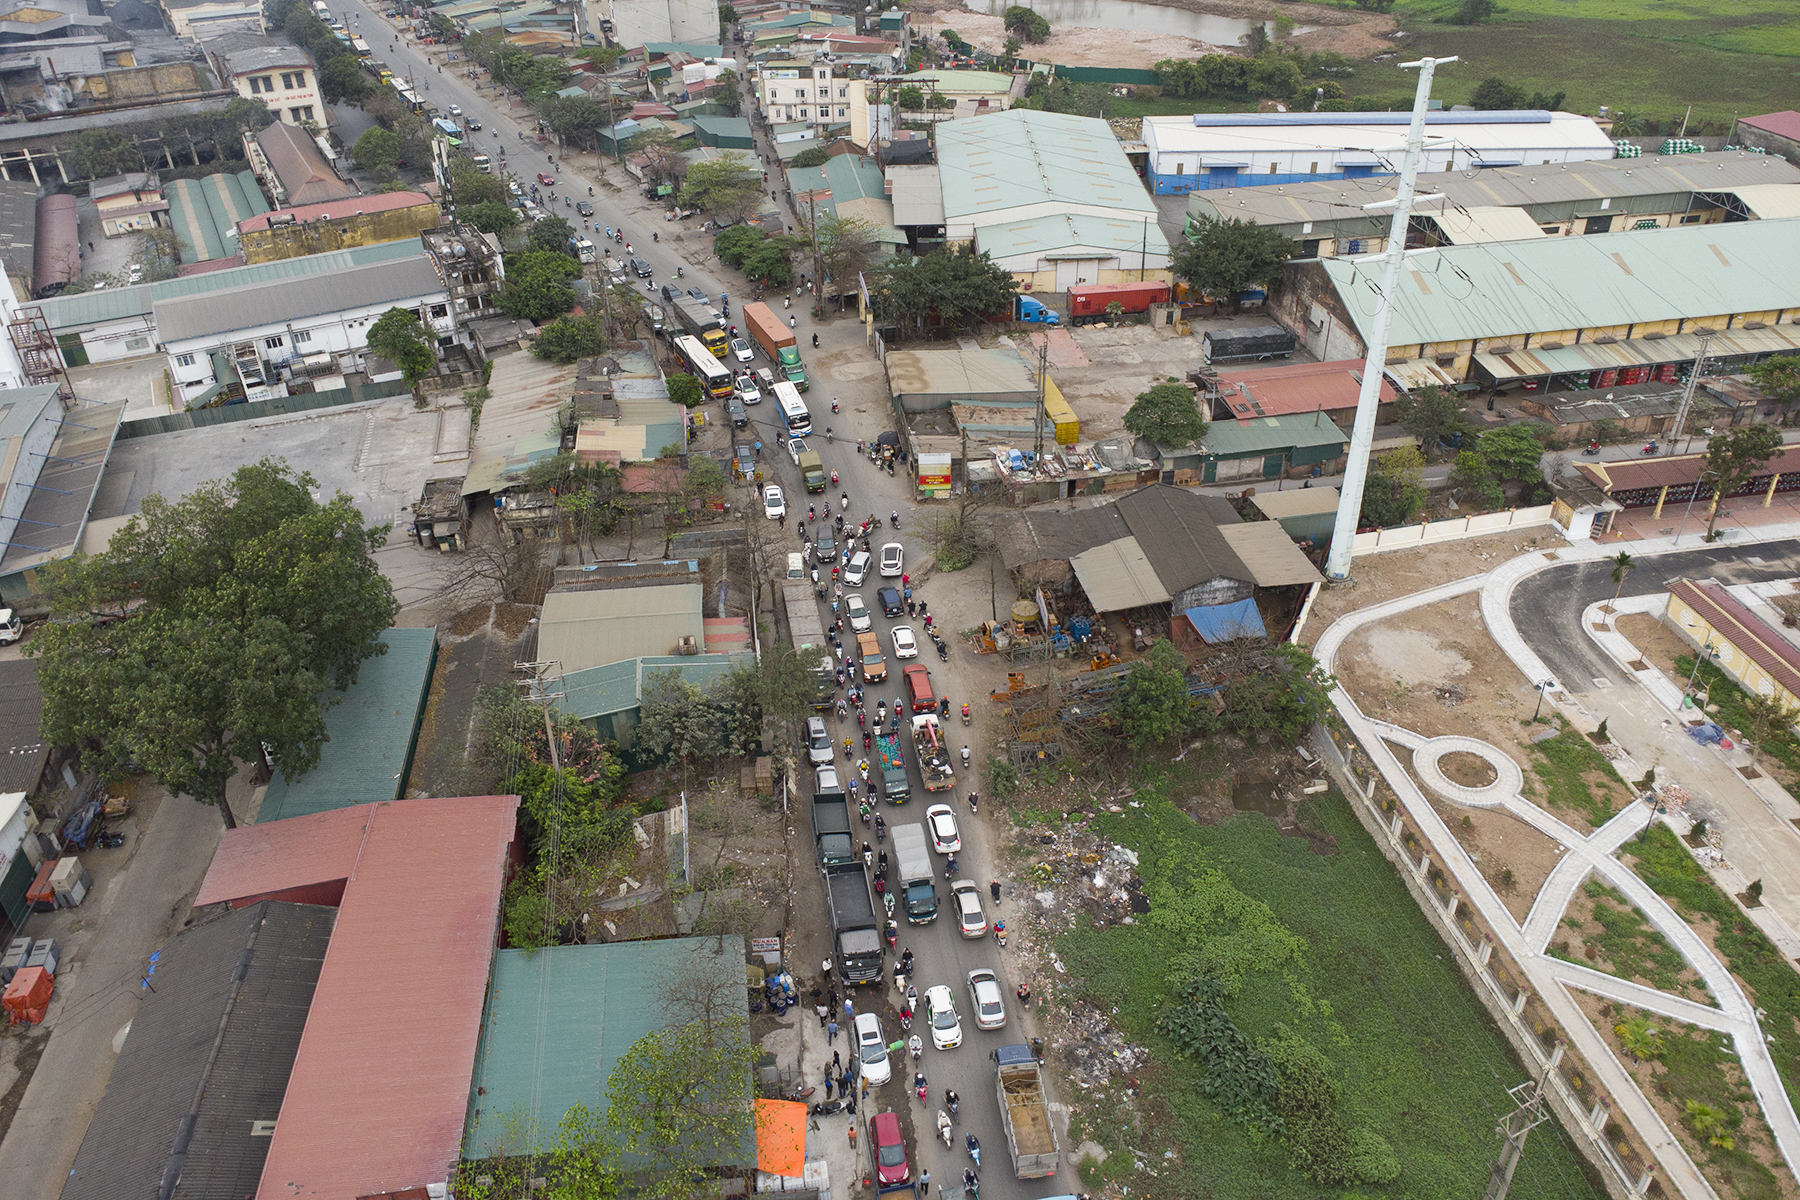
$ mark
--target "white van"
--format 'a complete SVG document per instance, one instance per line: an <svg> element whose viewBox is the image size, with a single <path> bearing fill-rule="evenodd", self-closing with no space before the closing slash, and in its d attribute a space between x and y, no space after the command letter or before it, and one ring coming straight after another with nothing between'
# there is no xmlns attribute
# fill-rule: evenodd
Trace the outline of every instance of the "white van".
<svg viewBox="0 0 1800 1200"><path fill-rule="evenodd" d="M786 578L790 580L804 579L806 575L805 555L800 552L792 552L787 555L787 565Z"/></svg>

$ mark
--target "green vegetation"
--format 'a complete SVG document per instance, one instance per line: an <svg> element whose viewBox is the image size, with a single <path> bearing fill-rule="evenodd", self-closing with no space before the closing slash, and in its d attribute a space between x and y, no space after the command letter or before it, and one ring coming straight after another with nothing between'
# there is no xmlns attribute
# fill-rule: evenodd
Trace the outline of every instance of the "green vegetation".
<svg viewBox="0 0 1800 1200"><path fill-rule="evenodd" d="M1564 925L1579 930L1585 945L1593 949L1597 958L1591 961L1597 968L1627 980L1641 980L1663 991L1680 994L1685 990L1680 978L1687 965L1680 953L1649 925L1643 914L1618 891L1593 878L1584 885L1585 894L1593 901L1594 929L1565 917Z"/></svg>
<svg viewBox="0 0 1800 1200"><path fill-rule="evenodd" d="M1360 524L1387 527L1402 524L1412 519L1424 505L1428 493L1423 483L1424 458L1416 448L1404 445L1375 461L1366 480L1360 515Z"/></svg>
<svg viewBox="0 0 1800 1200"><path fill-rule="evenodd" d="M1195 395L1187 386L1178 382L1161 382L1153 385L1139 396L1122 420L1126 428L1160 446L1177 447L1185 446L1204 437L1210 425L1199 410Z"/></svg>
<svg viewBox="0 0 1800 1200"><path fill-rule="evenodd" d="M557 318L541 328L531 347L533 355L565 364L603 353L608 349L608 342L597 318L570 314Z"/></svg>
<svg viewBox="0 0 1800 1200"><path fill-rule="evenodd" d="M1161 1163L1156 1131L1166 1129L1181 1162L1148 1196L1206 1196L1221 1200L1318 1200L1322 1181L1364 1180L1393 1200L1479 1194L1497 1146L1494 1117L1509 1106L1504 1090L1526 1077L1395 873L1337 793L1301 807L1301 824L1335 839L1335 852L1321 855L1256 814L1243 815L1214 826L1200 826L1163 799L1167 779L1138 791L1141 812L1096 818L1097 831L1135 850L1152 911L1132 925L1071 931L1058 944L1073 981L1061 993L1097 1004L1153 1055L1145 1078L1155 1106L1117 1104L1104 1088L1082 1094L1070 1139L1091 1138L1112 1152L1106 1164L1083 1169L1090 1188L1137 1175L1133 1157ZM1514 1182L1514 1194L1548 1199L1598 1196L1557 1125L1534 1132Z"/></svg>
<svg viewBox="0 0 1800 1200"><path fill-rule="evenodd" d="M506 285L498 300L499 307L510 315L544 323L575 308L576 296L570 282L581 275L581 264L561 252L527 251L508 260Z"/></svg>
<svg viewBox="0 0 1800 1200"><path fill-rule="evenodd" d="M722 231L714 239L714 251L723 263L741 272L751 281L785 288L794 282L792 254L803 245L800 239L784 235L772 237L759 227L752 225L737 225Z"/></svg>
<svg viewBox="0 0 1800 1200"><path fill-rule="evenodd" d="M1532 769L1540 782L1546 807L1573 810L1585 818L1592 827L1598 828L1615 814L1614 799L1603 779L1624 783L1610 762L1579 732L1566 728L1562 734L1530 746ZM1597 772L1603 781L1591 781L1584 777Z"/></svg>
<svg viewBox="0 0 1800 1200"><path fill-rule="evenodd" d="M418 400L420 383L436 366L436 339L411 310L391 307L369 329L366 339L369 349L396 365Z"/></svg>
<svg viewBox="0 0 1800 1200"><path fill-rule="evenodd" d="M916 257L890 259L875 270L871 290L879 316L902 327L924 328L934 315L938 324L958 329L972 329L985 319L1011 313L1019 285L1011 272L993 262L986 252L977 253L965 244Z"/></svg>
<svg viewBox="0 0 1800 1200"><path fill-rule="evenodd" d="M1713 718L1720 723L1746 732L1761 751L1800 775L1800 740L1774 710L1771 702L1747 693L1714 662L1709 660L1700 665L1696 686L1706 692L1709 705L1716 705L1719 711ZM1694 669L1693 655L1680 655L1675 660L1676 669L1685 679Z"/></svg>

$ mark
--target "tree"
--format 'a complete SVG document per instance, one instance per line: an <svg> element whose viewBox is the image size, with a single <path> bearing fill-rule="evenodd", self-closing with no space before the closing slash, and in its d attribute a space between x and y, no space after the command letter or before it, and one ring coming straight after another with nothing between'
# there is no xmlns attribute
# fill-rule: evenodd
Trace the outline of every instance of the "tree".
<svg viewBox="0 0 1800 1200"><path fill-rule="evenodd" d="M978 253L966 244L915 257L890 259L876 269L872 283L879 312L886 318L904 325L923 326L935 314L939 323L953 328L970 329L989 317L1011 313L1019 286L1011 272L993 262L986 252Z"/></svg>
<svg viewBox="0 0 1800 1200"><path fill-rule="evenodd" d="M1428 453L1468 428L1466 407L1459 394L1433 385L1425 385L1410 391L1402 390L1397 394L1393 407L1393 418L1405 431L1418 439L1422 448Z"/></svg>
<svg viewBox="0 0 1800 1200"><path fill-rule="evenodd" d="M506 204L496 201L485 201L466 207L458 205L458 216L483 233L501 233L518 226L520 219L518 212Z"/></svg>
<svg viewBox="0 0 1800 1200"><path fill-rule="evenodd" d="M529 251L513 258L507 265L507 283L498 300L499 307L510 315L545 323L567 312L576 305L576 296L569 282L581 274L580 264L565 254Z"/></svg>
<svg viewBox="0 0 1800 1200"><path fill-rule="evenodd" d="M1254 668L1238 674L1226 692L1225 724L1241 736L1252 738L1268 733L1285 742L1299 739L1330 712L1329 696L1337 684L1306 650L1289 642L1272 647L1266 656L1259 654Z"/></svg>
<svg viewBox="0 0 1800 1200"><path fill-rule="evenodd" d="M1006 9L1003 15L1003 28L1034 44L1046 42L1051 37L1051 28L1047 20L1030 8L1022 6L1013 6Z"/></svg>
<svg viewBox="0 0 1800 1200"><path fill-rule="evenodd" d="M686 776L696 760L720 757L727 747L723 711L710 694L683 678L679 670L652 671L645 674L640 705L640 718L633 737L633 746L640 755L652 761L673 760Z"/></svg>
<svg viewBox="0 0 1800 1200"><path fill-rule="evenodd" d="M141 232L136 237L136 243L129 262L141 268L144 282L153 282L175 278L187 243L171 228L158 226Z"/></svg>
<svg viewBox="0 0 1800 1200"><path fill-rule="evenodd" d="M1708 441L1702 478L1712 480L1714 488L1712 503L1709 510L1706 541L1715 540L1722 501L1765 470L1770 459L1782 453L1783 439L1778 428L1764 423L1732 428Z"/></svg>
<svg viewBox="0 0 1800 1200"><path fill-rule="evenodd" d="M362 134L352 148L352 156L357 166L384 182L393 178L397 173L400 150L400 139L395 133L380 127L373 127Z"/></svg>
<svg viewBox="0 0 1800 1200"><path fill-rule="evenodd" d="M1451 19L1451 23L1463 26L1485 24L1497 10L1496 0L1461 0L1455 14Z"/></svg>
<svg viewBox="0 0 1800 1200"><path fill-rule="evenodd" d="M608 347L608 342L596 318L583 316L565 315L557 318L541 328L531 347L533 355L556 362L567 363L604 353Z"/></svg>
<svg viewBox="0 0 1800 1200"><path fill-rule="evenodd" d="M1541 91L1534 91L1526 104L1527 108L1537 110L1559 111L1563 108L1566 97L1566 91L1559 90L1549 95Z"/></svg>
<svg viewBox="0 0 1800 1200"><path fill-rule="evenodd" d="M741 114L743 99L740 87L740 78L734 70L728 68L721 71L717 77L710 98L723 107L727 116L737 116Z"/></svg>
<svg viewBox="0 0 1800 1200"><path fill-rule="evenodd" d="M795 155L788 164L791 169L805 169L825 166L831 155L822 147L811 147ZM903 88L899 90L903 93L909 89Z"/></svg>
<svg viewBox="0 0 1800 1200"><path fill-rule="evenodd" d="M626 143L631 152L643 159L646 178L652 182L680 184L687 172L688 165L677 139L668 129L656 128L635 135ZM760 175L758 188L760 192Z"/></svg>
<svg viewBox="0 0 1800 1200"><path fill-rule="evenodd" d="M1022 49L1023 39L1015 34L1008 37L1004 44L1004 56L1009 60L1017 59Z"/></svg>
<svg viewBox="0 0 1800 1200"><path fill-rule="evenodd" d="M576 259L570 248L569 241L575 235L571 223L560 216L546 216L533 223L527 235L527 244L530 250L547 254L556 254Z"/></svg>
<svg viewBox="0 0 1800 1200"><path fill-rule="evenodd" d="M1487 77L1475 88L1469 100L1471 107L1481 110L1515 110L1525 108L1527 101L1527 94L1523 88L1500 77ZM1477 22L1458 21L1463 25Z"/></svg>
<svg viewBox="0 0 1800 1200"><path fill-rule="evenodd" d="M481 171L467 158L458 156L451 159L449 165L452 195L459 210L474 205L485 203L507 204L509 197L504 184L498 176Z"/></svg>
<svg viewBox="0 0 1800 1200"><path fill-rule="evenodd" d="M1270 49L1271 41L1266 27L1261 21L1251 25L1245 34L1239 38L1239 43L1253 59L1262 57Z"/></svg>
<svg viewBox="0 0 1800 1200"><path fill-rule="evenodd" d="M540 108L541 115L549 122L551 131L566 145L572 143L585 148L597 147L599 130L608 125L612 116L610 106L587 96L560 96L552 95Z"/></svg>
<svg viewBox="0 0 1800 1200"><path fill-rule="evenodd" d="M1263 55L1255 60L1248 69L1247 82L1250 91L1255 96L1279 99L1290 99L1302 88L1304 80L1300 69L1290 57L1277 55Z"/></svg>
<svg viewBox="0 0 1800 1200"><path fill-rule="evenodd" d="M367 527L352 498L341 492L322 504L312 496L318 481L275 460L262 460L172 502L153 494L101 553L43 568L43 596L53 616L27 651L39 660L38 682L43 694L42 736L52 745L74 747L85 768L115 779L141 767L169 789L218 806L227 828L236 824L224 790L242 762L265 761L291 781L317 764L325 736L326 689L347 689L365 659L386 652L379 638L399 609L371 554L386 541L388 526Z"/></svg>
<svg viewBox="0 0 1800 1200"><path fill-rule="evenodd" d="M1250 287L1267 286L1277 280L1282 264L1297 251L1297 244L1278 228L1260 226L1244 220L1202 217L1193 233L1176 249L1173 267L1175 275L1185 279L1204 294L1235 303L1241 292Z"/></svg>
<svg viewBox="0 0 1800 1200"><path fill-rule="evenodd" d="M1616 138L1630 138L1644 135L1647 125L1646 119L1641 112L1627 108L1621 108L1614 111L1611 120L1611 133Z"/></svg>
<svg viewBox="0 0 1800 1200"><path fill-rule="evenodd" d="M1694 1133L1716 1148L1730 1150L1734 1148L1734 1139L1722 1114L1710 1105L1694 1100L1686 1100L1685 1111Z"/></svg>
<svg viewBox="0 0 1800 1200"><path fill-rule="evenodd" d="M1194 392L1183 384L1172 382L1162 382L1141 393L1122 421L1127 429L1159 446L1176 447L1185 446L1205 437L1210 424L1199 411Z"/></svg>
<svg viewBox="0 0 1800 1200"><path fill-rule="evenodd" d="M704 403L704 394L699 380L691 374L678 373L667 376L666 383L669 399L689 409L698 407Z"/></svg>
<svg viewBox="0 0 1800 1200"><path fill-rule="evenodd" d="M1359 525L1385 527L1405 523L1423 507L1427 494L1422 482L1424 459L1416 448L1402 447L1376 460L1366 480Z"/></svg>
<svg viewBox="0 0 1800 1200"><path fill-rule="evenodd" d="M1613 568L1610 574L1610 578L1616 585L1614 601L1615 605L1621 593L1623 585L1628 574L1638 565L1635 559L1627 552L1622 551L1607 560L1612 563Z"/></svg>
<svg viewBox="0 0 1800 1200"><path fill-rule="evenodd" d="M1134 751L1168 742L1188 729L1190 705L1186 680L1187 662L1181 651L1165 638L1158 638L1145 656L1130 667L1121 690L1117 710L1119 727Z"/></svg>
<svg viewBox="0 0 1800 1200"><path fill-rule="evenodd" d="M1765 360L1749 366L1745 371L1769 397L1784 405L1800 400L1800 356L1789 355Z"/></svg>
<svg viewBox="0 0 1800 1200"><path fill-rule="evenodd" d="M790 248L792 244L790 238L766 238L743 260L742 269L747 278L753 281L775 286L784 287L792 283L794 278Z"/></svg>
<svg viewBox="0 0 1800 1200"><path fill-rule="evenodd" d="M714 214L729 223L739 222L758 206L761 194L761 175L739 152L729 151L718 159L689 165L681 193L683 202Z"/></svg>
<svg viewBox="0 0 1800 1200"><path fill-rule="evenodd" d="M417 400L420 394L418 385L436 366L436 339L412 311L393 306L370 326L367 339L369 349L392 362L401 372Z"/></svg>
<svg viewBox="0 0 1800 1200"><path fill-rule="evenodd" d="M1455 464L1450 474L1449 481L1452 487L1467 492L1483 507L1491 510L1503 507L1505 500L1504 491L1486 462L1481 455L1471 450L1465 450L1456 455Z"/></svg>
<svg viewBox="0 0 1800 1200"><path fill-rule="evenodd" d="M1664 1049L1664 1039L1661 1031L1653 1026L1646 1015L1638 1013L1615 1025L1614 1031L1620 1041L1621 1046L1637 1060L1650 1060L1660 1057Z"/></svg>
<svg viewBox="0 0 1800 1200"><path fill-rule="evenodd" d="M595 539L612 536L627 510L623 502L622 474L619 468L608 463L578 461L572 453L562 453L527 468L523 485L530 493L551 493L558 510L567 517L570 540L578 544L585 543L593 550Z"/></svg>
<svg viewBox="0 0 1800 1200"><path fill-rule="evenodd" d="M924 91L918 85L906 85L896 89L894 96L894 102L901 111L910 112L922 111L925 106Z"/></svg>
<svg viewBox="0 0 1800 1200"><path fill-rule="evenodd" d="M353 55L337 55L323 63L318 72L320 92L327 103L360 103L368 94L370 89L368 76Z"/></svg>
<svg viewBox="0 0 1800 1200"><path fill-rule="evenodd" d="M1517 424L1485 432L1477 439L1474 448L1489 468L1502 478L1529 483L1541 481L1543 477L1541 463L1545 445L1529 426Z"/></svg>
<svg viewBox="0 0 1800 1200"><path fill-rule="evenodd" d="M85 130L74 138L71 146L70 163L79 178L93 179L144 170L144 160L136 143L127 132L115 128Z"/></svg>
<svg viewBox="0 0 1800 1200"><path fill-rule="evenodd" d="M811 234L815 255L825 280L849 281L864 272L876 261L881 249L875 239L876 227L861 218L828 213L819 215L813 223Z"/></svg>

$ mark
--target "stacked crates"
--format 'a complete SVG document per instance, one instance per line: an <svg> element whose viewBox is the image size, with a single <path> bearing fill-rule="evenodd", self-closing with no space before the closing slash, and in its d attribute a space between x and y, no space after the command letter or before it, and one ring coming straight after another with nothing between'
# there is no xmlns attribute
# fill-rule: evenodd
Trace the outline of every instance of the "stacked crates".
<svg viewBox="0 0 1800 1200"><path fill-rule="evenodd" d="M1691 139L1681 138L1667 138L1662 142L1659 153L1663 155L1674 155L1703 153L1704 149L1698 142Z"/></svg>

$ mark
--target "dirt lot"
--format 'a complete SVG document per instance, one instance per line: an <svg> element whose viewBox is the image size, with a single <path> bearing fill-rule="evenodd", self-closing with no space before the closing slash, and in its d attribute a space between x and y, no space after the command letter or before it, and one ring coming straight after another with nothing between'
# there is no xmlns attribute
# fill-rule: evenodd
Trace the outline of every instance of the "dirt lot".
<svg viewBox="0 0 1800 1200"><path fill-rule="evenodd" d="M1449 582L1488 572L1512 557L1563 543L1550 529L1535 535L1525 532L1496 535L1492 537L1437 545L1428 548L1368 554L1355 560L1350 583L1328 586L1319 596L1309 616L1306 632L1316 639L1339 616Z"/></svg>

